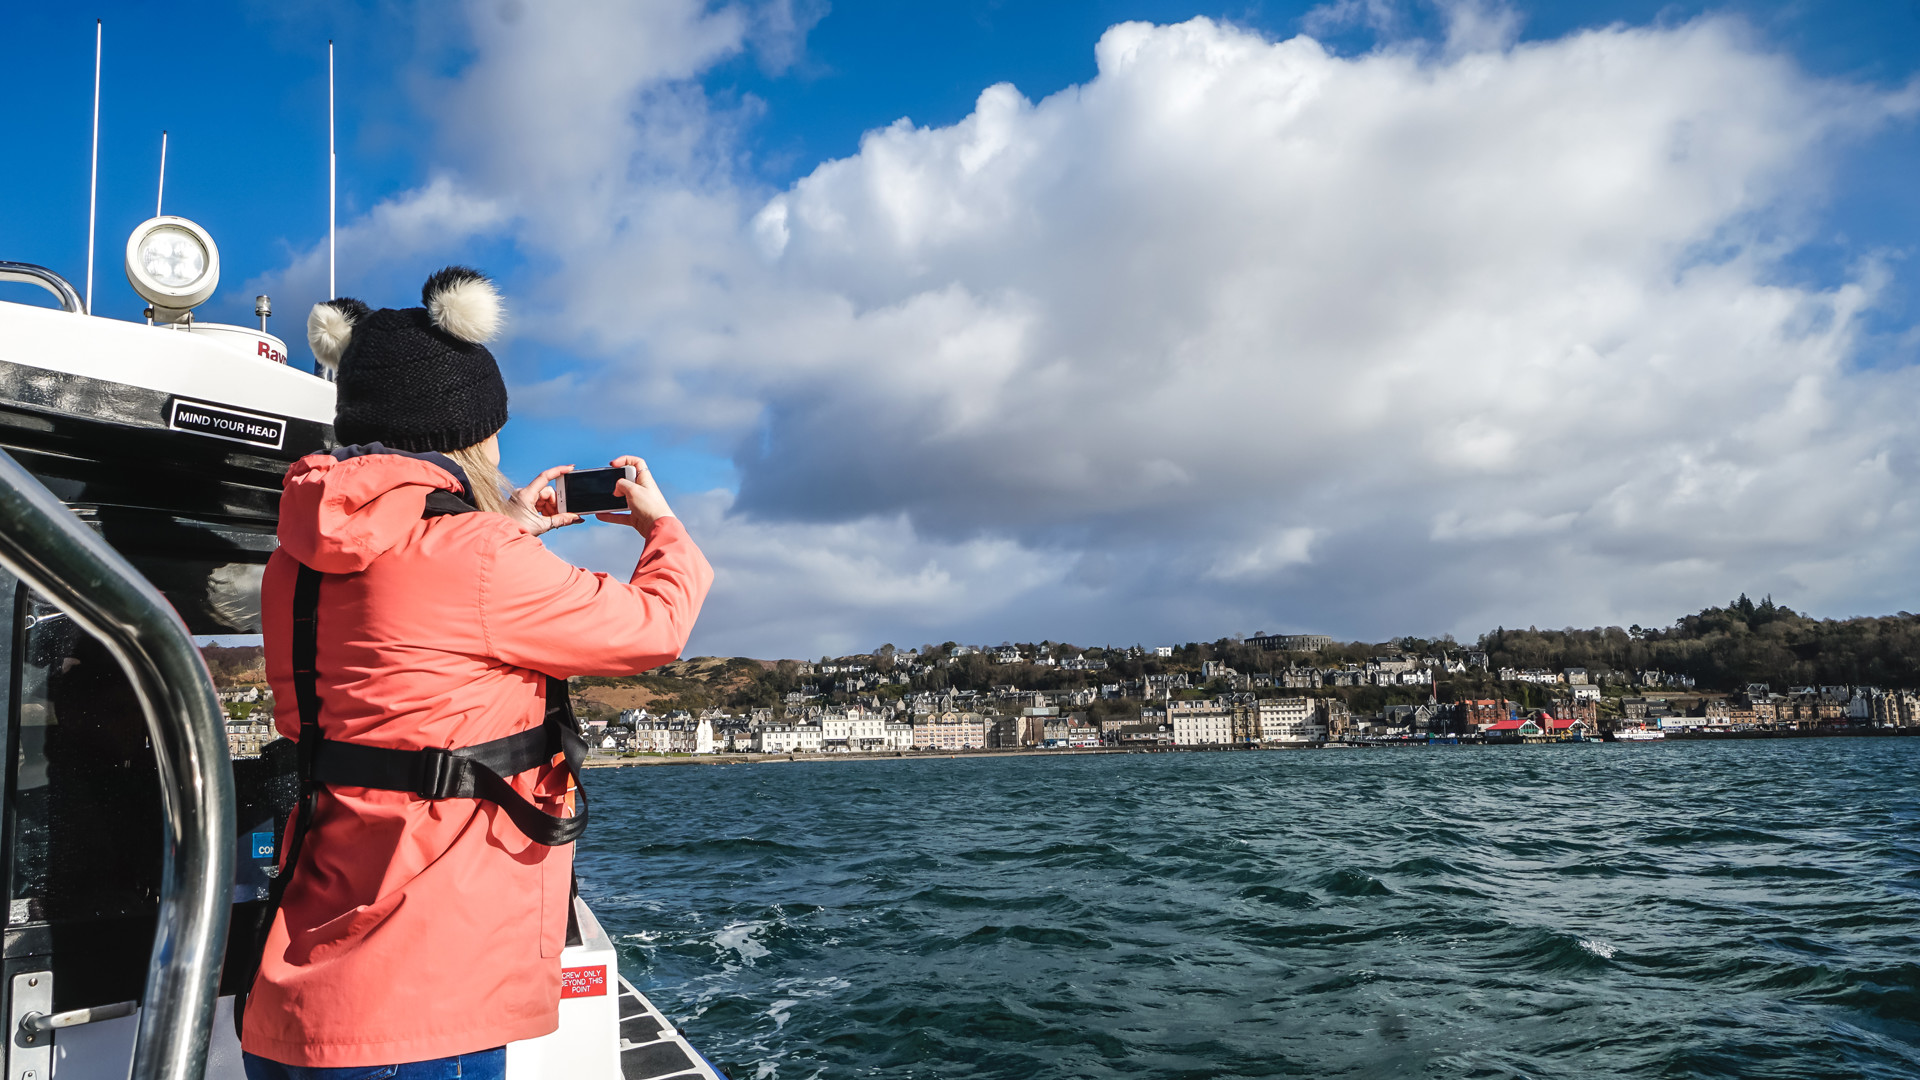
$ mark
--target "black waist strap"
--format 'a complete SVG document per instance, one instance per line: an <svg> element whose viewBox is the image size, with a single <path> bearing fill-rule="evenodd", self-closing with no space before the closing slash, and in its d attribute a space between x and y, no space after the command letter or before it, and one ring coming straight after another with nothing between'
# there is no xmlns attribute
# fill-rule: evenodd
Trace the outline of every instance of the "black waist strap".
<svg viewBox="0 0 1920 1080"><path fill-rule="evenodd" d="M549 731L544 726L476 746L456 749L401 750L323 739L313 761L313 780L326 784L412 792L425 799L480 798L477 778L483 769L507 777L550 762L554 750Z"/></svg>
<svg viewBox="0 0 1920 1080"><path fill-rule="evenodd" d="M572 843L584 830L587 817L584 789L575 782L578 812L569 818L547 815L513 788L507 778L551 763L555 755L568 753L559 724L549 724L468 748L403 750L321 739L312 760L312 780L319 784L410 792L426 799L467 798L488 800L500 806L528 838L549 847ZM567 761L569 774L577 778L577 761Z"/></svg>

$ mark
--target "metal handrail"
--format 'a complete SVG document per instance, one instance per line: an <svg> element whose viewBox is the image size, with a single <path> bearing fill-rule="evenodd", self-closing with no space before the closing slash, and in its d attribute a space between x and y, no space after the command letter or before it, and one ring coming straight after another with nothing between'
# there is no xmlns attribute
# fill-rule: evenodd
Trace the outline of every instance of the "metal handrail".
<svg viewBox="0 0 1920 1080"><path fill-rule="evenodd" d="M164 846L158 918L133 1055L131 1080L201 1080L204 1073L228 926L234 869L235 801L221 710L207 668L185 625L159 591L10 456L0 450L0 563L67 613L110 652L126 672L140 702L155 749L162 797Z"/></svg>
<svg viewBox="0 0 1920 1080"><path fill-rule="evenodd" d="M61 301L63 309L70 313L82 313L84 308L77 290L63 277L50 269L34 264L0 260L0 280L38 285L53 294Z"/></svg>

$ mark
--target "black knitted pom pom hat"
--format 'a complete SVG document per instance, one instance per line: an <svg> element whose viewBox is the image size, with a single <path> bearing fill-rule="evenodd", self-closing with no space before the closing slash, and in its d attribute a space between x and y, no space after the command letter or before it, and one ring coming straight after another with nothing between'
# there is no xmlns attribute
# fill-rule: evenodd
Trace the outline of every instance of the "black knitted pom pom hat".
<svg viewBox="0 0 1920 1080"><path fill-rule="evenodd" d="M343 445L379 442L392 448L411 451L450 451L477 444L502 429L508 418L508 396L496 362L484 344L495 336L502 320L501 300L491 281L474 270L457 266L445 268L429 278L422 290L423 308L372 310L358 300L340 298L315 305L308 319L308 341L318 361L337 372L335 439Z"/></svg>

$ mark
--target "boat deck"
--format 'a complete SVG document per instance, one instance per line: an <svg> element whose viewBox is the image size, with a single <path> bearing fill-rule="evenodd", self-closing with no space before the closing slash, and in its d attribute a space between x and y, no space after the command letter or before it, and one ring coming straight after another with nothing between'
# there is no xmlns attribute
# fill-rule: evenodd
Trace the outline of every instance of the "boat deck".
<svg viewBox="0 0 1920 1080"><path fill-rule="evenodd" d="M619 1011L620 1065L624 1080L726 1080L725 1074L706 1062L664 1015L623 976L620 980Z"/></svg>

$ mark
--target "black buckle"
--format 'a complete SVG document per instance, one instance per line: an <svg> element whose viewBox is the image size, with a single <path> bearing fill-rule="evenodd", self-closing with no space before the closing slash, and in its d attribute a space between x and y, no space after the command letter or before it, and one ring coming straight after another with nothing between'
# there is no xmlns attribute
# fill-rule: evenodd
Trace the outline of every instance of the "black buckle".
<svg viewBox="0 0 1920 1080"><path fill-rule="evenodd" d="M419 751L421 767L421 782L416 793L427 799L442 799L453 797L457 789L458 778L457 759L451 751L443 748L428 748Z"/></svg>

